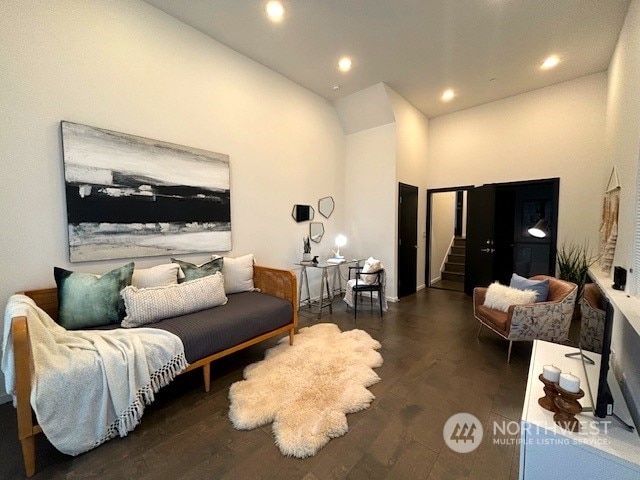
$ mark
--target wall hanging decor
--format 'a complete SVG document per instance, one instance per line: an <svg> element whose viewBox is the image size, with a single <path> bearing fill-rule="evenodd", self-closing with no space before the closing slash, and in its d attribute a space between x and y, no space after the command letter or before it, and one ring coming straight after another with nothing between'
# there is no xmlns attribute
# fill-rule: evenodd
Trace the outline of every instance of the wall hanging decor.
<svg viewBox="0 0 640 480"><path fill-rule="evenodd" d="M330 217L335 207L335 203L332 197L330 196L319 199L318 204L318 210L322 216L326 218Z"/></svg>
<svg viewBox="0 0 640 480"><path fill-rule="evenodd" d="M63 121L61 125L62 132L70 256L71 262L189 253L227 251L231 250L230 188L229 159L227 155Z"/></svg>
<svg viewBox="0 0 640 480"><path fill-rule="evenodd" d="M615 165L611 172L605 193L602 212L600 231L599 265L605 273L610 273L614 257L617 240L618 230L618 217L620 192L621 186Z"/></svg>

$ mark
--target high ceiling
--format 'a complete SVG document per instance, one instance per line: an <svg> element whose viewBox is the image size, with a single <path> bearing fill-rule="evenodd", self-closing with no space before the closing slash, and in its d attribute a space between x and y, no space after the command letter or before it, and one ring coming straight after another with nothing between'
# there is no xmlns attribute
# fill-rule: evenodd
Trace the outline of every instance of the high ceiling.
<svg viewBox="0 0 640 480"><path fill-rule="evenodd" d="M285 18L279 23L273 23L265 15L265 0L145 0L150 4L243 54L331 101L341 98L383 81L430 118L607 69L629 5L629 0L284 0ZM559 55L562 62L552 70L539 70L541 62L551 54ZM353 59L353 69L347 73L338 72L337 61L345 54ZM446 104L439 97L447 87L456 90L456 97ZM340 85L340 89L334 92L333 85Z"/></svg>

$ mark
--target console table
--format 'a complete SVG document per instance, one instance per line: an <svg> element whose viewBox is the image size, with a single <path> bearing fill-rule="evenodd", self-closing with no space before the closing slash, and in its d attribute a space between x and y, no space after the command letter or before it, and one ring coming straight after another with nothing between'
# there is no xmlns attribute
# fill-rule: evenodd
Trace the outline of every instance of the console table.
<svg viewBox="0 0 640 480"><path fill-rule="evenodd" d="M342 293L342 281L340 273L340 265L345 265L354 264L359 266L363 259L351 259L345 260L339 263L333 263L325 261L316 263L308 262L300 262L294 264L301 267L301 275L298 294L299 306L306 305L311 309L314 302L311 300L307 268L320 268L322 272L320 288L320 294L318 302L318 318L321 318L323 308L329 307L329 312L332 313L332 302L335 292ZM303 288L303 284L306 291L306 298L302 299ZM331 288L329 282L329 270L332 274ZM326 288L327 297L325 301L325 289Z"/></svg>
<svg viewBox="0 0 640 480"><path fill-rule="evenodd" d="M557 479L596 479L636 480L640 478L640 437L636 431L630 432L613 417L601 419L586 411L576 416L582 425L581 432L575 433L562 429L553 422L553 413L542 408L538 403L538 398L544 396L543 385L538 377L543 372L543 366L551 364L580 378L585 395L580 401L584 409L592 406L586 380L587 375L592 389L597 389L600 364L600 355L589 352L588 356L596 365L586 365L586 376L580 357L565 358L566 353L577 352L576 348L536 340L534 342L521 422L520 443L520 480ZM614 399L614 412L627 423L633 424L631 417L615 377L610 371L609 383Z"/></svg>

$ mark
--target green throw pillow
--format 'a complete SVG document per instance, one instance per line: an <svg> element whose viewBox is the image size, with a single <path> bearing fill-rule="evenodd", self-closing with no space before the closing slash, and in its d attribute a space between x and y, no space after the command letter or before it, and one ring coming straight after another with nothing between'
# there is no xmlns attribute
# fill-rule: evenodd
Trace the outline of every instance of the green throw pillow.
<svg viewBox="0 0 640 480"><path fill-rule="evenodd" d="M113 270L101 276L85 273L73 272L58 267L54 267L54 275L58 289L58 323L65 328L70 330L81 329L110 324L119 324L125 316L125 307L120 291L130 284L134 268L133 262Z"/></svg>
<svg viewBox="0 0 640 480"><path fill-rule="evenodd" d="M171 261L178 264L184 274L184 278L179 278L178 283L182 283L207 276L213 275L222 270L224 258L221 256L201 265L197 265L187 262L172 258Z"/></svg>

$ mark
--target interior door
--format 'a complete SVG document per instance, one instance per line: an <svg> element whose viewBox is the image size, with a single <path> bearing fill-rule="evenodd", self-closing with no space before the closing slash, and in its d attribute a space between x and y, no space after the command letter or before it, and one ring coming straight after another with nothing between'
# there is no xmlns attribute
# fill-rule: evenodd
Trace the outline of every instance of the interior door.
<svg viewBox="0 0 640 480"><path fill-rule="evenodd" d="M494 277L495 239L495 212L496 190L494 185L485 185L467 191L467 218L465 268L465 293L472 296L474 286L486 286L491 283Z"/></svg>
<svg viewBox="0 0 640 480"><path fill-rule="evenodd" d="M418 191L418 187L401 183L399 185L398 216L399 220L398 227L398 279L397 283L398 297L406 296L416 292L417 260L417 247Z"/></svg>

